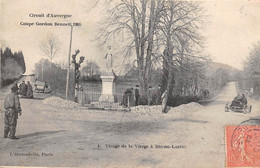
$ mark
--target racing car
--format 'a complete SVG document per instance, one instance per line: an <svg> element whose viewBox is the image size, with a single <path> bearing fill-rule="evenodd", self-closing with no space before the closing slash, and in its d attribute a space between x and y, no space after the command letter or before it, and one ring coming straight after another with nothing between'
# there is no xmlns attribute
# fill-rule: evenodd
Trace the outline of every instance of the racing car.
<svg viewBox="0 0 260 168"><path fill-rule="evenodd" d="M229 110L236 112L243 112L244 114L249 113L250 113L252 109L252 105L247 105L247 101L243 101L243 99L241 99L237 97L232 101L231 105L230 106L227 102L225 108L225 112L229 112Z"/></svg>

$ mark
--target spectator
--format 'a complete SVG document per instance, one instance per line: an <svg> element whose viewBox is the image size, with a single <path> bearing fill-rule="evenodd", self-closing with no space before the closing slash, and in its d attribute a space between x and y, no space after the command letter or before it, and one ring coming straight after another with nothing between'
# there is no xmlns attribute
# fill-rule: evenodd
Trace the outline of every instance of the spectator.
<svg viewBox="0 0 260 168"><path fill-rule="evenodd" d="M129 94L129 107L135 106L135 101L134 94L134 90L131 86L130 90L131 88L131 92Z"/></svg>
<svg viewBox="0 0 260 168"><path fill-rule="evenodd" d="M149 86L148 95L148 106L152 105L151 104L152 96L153 92L152 94L152 88L153 87Z"/></svg>
<svg viewBox="0 0 260 168"><path fill-rule="evenodd" d="M138 106L139 104L139 100L140 96L139 91L139 85L136 85L135 92L135 106Z"/></svg>
<svg viewBox="0 0 260 168"><path fill-rule="evenodd" d="M29 98L34 98L33 93L32 85L31 85L29 81L27 81L27 92L26 97Z"/></svg>
<svg viewBox="0 0 260 168"><path fill-rule="evenodd" d="M15 81L12 87L17 89L18 90L19 90L17 81Z"/></svg>
<svg viewBox="0 0 260 168"><path fill-rule="evenodd" d="M162 101L162 113L166 113L167 111L166 112L167 107L168 95L167 96L168 93L167 88L162 95L161 97Z"/></svg>
<svg viewBox="0 0 260 168"><path fill-rule="evenodd" d="M27 84L26 86L25 81L23 81L19 86L19 90L20 88L19 93L23 96L21 97L26 97L27 91Z"/></svg>
<svg viewBox="0 0 260 168"><path fill-rule="evenodd" d="M156 105L158 105L160 104L161 96L161 87L159 84L156 91L156 101L155 99Z"/></svg>
<svg viewBox="0 0 260 168"><path fill-rule="evenodd" d="M124 107L129 107L131 103L130 100L133 96L133 88L130 88L126 89L126 90L123 95L123 103L122 103Z"/></svg>

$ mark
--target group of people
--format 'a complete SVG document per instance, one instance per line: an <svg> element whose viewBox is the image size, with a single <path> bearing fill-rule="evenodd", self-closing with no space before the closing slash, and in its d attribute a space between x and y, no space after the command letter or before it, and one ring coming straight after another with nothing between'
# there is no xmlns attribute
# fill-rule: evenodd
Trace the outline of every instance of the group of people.
<svg viewBox="0 0 260 168"><path fill-rule="evenodd" d="M123 95L123 100L122 104L124 107L137 106L139 105L140 95L139 89L139 85L136 85L135 89L133 89L133 87L126 89ZM155 89L154 89L150 86L148 90L148 98L147 103L149 106L152 105L159 105L161 102L161 95L162 95L161 91L161 87L159 84L158 87Z"/></svg>
<svg viewBox="0 0 260 168"><path fill-rule="evenodd" d="M31 84L30 81L27 81L27 85L25 82L24 80L19 86L19 89L17 83L17 82L12 86L15 87L19 90L19 94L23 97L30 98L34 98L33 93L33 89Z"/></svg>
<svg viewBox="0 0 260 168"><path fill-rule="evenodd" d="M150 86L148 89L148 96L147 94L148 99L147 102L148 106L153 105L162 105L162 113L166 113L167 105L167 101L168 97L167 95L168 93L167 88L162 94L161 86L159 85L154 89ZM139 104L140 96L139 89L139 85L136 85L136 87L134 90L132 87L127 89L126 90L123 95L123 100L122 105L125 107L138 106Z"/></svg>

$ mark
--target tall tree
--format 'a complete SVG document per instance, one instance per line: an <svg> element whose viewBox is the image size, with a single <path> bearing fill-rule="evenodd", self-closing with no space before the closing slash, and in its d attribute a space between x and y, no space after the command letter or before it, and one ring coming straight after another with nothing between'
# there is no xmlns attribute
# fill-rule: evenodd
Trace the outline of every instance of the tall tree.
<svg viewBox="0 0 260 168"><path fill-rule="evenodd" d="M82 70L83 76L87 76L92 77L94 75L100 75L100 68L96 62L94 61L87 61L87 65L82 68Z"/></svg>
<svg viewBox="0 0 260 168"><path fill-rule="evenodd" d="M200 56L199 51L202 47L201 38L199 31L203 21L203 11L200 3L191 1L176 1L154 0L149 1L145 0L136 1L134 0L122 0L121 2L114 5L112 9L108 11L108 16L104 27L101 32L100 38L104 44L111 39L121 40L123 33L125 38L120 45L122 46L118 52L118 55L122 56L123 62L127 56L131 56L131 51L135 49L135 55L138 71L138 77L140 84L147 94L151 76L151 71L154 62L158 62L158 66L162 65L164 74L165 89L168 89L170 96L173 89L175 75L173 70L180 70L184 72L190 72L193 76L194 81L188 83L193 87L196 88L198 77L203 76L200 72L202 66L196 67L194 69L194 65L199 65L199 62L204 61L204 57Z"/></svg>
<svg viewBox="0 0 260 168"><path fill-rule="evenodd" d="M244 69L245 79L245 84L247 87L248 88L253 88L253 93L258 96L260 95L260 41L258 41L258 42L254 44L251 50L247 59L244 63Z"/></svg>
<svg viewBox="0 0 260 168"><path fill-rule="evenodd" d="M60 46L60 43L57 37L53 34L48 34L46 38L42 40L40 44L40 48L43 54L49 58L51 62L52 62L52 61L56 55L59 50Z"/></svg>
<svg viewBox="0 0 260 168"><path fill-rule="evenodd" d="M25 65L24 58L22 53L20 50L18 53L16 52L13 54L10 48L7 47L4 51L4 53L1 49L1 86L7 85L14 81L15 80L24 73L26 68Z"/></svg>
<svg viewBox="0 0 260 168"><path fill-rule="evenodd" d="M164 5L162 17L160 18L160 22L158 30L156 33L157 39L159 42L161 48L164 48L164 52L161 56L163 57L163 73L164 71L163 80L163 89L168 89L168 96L172 94L173 88L175 81L175 72L176 70L184 76L186 72L196 73L200 70L194 68L195 63L203 60L206 58L199 56L198 51L201 46L201 37L199 33L200 26L203 20L203 14L202 9L199 3L195 2L177 1L167 1ZM195 77L193 82L196 88L197 80Z"/></svg>
<svg viewBox="0 0 260 168"><path fill-rule="evenodd" d="M115 38L115 35L119 35L123 33L127 38L122 44L121 50L118 53L118 55L123 55L123 60L131 54L131 50L135 50L135 55L139 74L138 79L141 85L147 93L148 91L148 85L150 78L151 63L151 59L154 42L154 36L156 28L156 25L159 20L160 13L163 6L163 1L157 1L153 0L149 1L145 0L138 1L132 0L124 0L119 3L115 5L112 9L108 11L108 16L105 23L100 35L100 39L105 43L111 39Z"/></svg>
<svg viewBox="0 0 260 168"><path fill-rule="evenodd" d="M40 46L41 51L43 55L47 56L50 60L51 63L52 61L56 55L59 49L60 45L60 43L58 39L54 34L50 33L51 34L48 34L46 38L41 41L39 46ZM42 69L41 76L43 80L44 77L44 64L42 64ZM50 69L52 65L53 64L50 64Z"/></svg>

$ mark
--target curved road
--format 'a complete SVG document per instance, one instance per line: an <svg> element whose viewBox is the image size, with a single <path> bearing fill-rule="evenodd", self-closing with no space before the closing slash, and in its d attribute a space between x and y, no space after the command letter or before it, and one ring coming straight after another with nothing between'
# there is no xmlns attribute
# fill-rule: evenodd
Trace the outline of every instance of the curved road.
<svg viewBox="0 0 260 168"><path fill-rule="evenodd" d="M151 114L155 117L142 117L132 121L124 122L120 120L124 113L111 111L92 111L81 108L77 109L62 109L46 105L40 100L21 99L23 114L18 120L17 135L20 139L14 140L0 138L0 162L1 166L56 166L107 167L168 167L215 168L224 167L225 163L225 148L224 125L237 125L243 121L252 118L258 117L260 113L259 103L250 99L248 103L253 105L253 109L252 113L248 114L229 112L229 113L224 112L225 103L232 100L237 94L235 83L229 83L224 87L222 92L209 104L198 111L186 111L180 114L161 114L159 110L157 114ZM3 123L4 113L2 112L0 116L1 124L1 131L3 132ZM174 148L160 148L164 146L174 146ZM3 100L3 94L1 94L1 100ZM129 116L134 114L128 113ZM157 117L157 121L153 119Z"/></svg>

